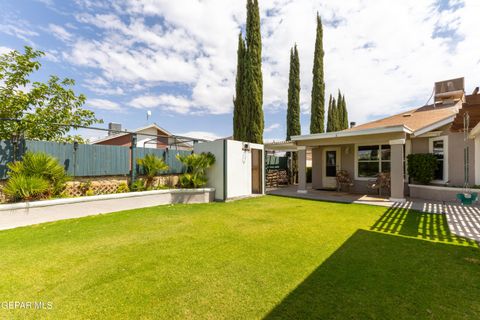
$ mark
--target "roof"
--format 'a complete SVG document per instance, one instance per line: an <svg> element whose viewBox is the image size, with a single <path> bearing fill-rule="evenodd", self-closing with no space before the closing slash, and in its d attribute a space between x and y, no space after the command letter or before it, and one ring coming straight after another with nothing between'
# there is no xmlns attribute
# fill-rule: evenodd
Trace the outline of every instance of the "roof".
<svg viewBox="0 0 480 320"><path fill-rule="evenodd" d="M149 129L154 128L165 133L166 136L172 136L172 134L168 131L160 127L155 123L154 123L147 126L136 129L132 131L136 133ZM92 140L92 144L94 144L106 141L113 139L130 134L129 132L124 132L126 133L120 133L109 135L103 138L93 141Z"/></svg>
<svg viewBox="0 0 480 320"><path fill-rule="evenodd" d="M291 137L293 141L306 140L324 139L340 137L346 137L373 134L379 134L397 132L403 132L417 136L445 125L453 122L458 112L462 105L461 101L445 104L428 105L407 111L391 116L356 126L342 131L317 134L303 135Z"/></svg>
<svg viewBox="0 0 480 320"><path fill-rule="evenodd" d="M451 130L455 132L463 132L464 128L464 114L468 112L470 121L469 126L470 129L476 126L480 123L480 94L473 93L473 94L465 96L466 100L462 108L456 116L452 125Z"/></svg>
<svg viewBox="0 0 480 320"><path fill-rule="evenodd" d="M456 103L446 104L428 105L381 119L370 122L345 130L346 131L356 131L377 128L383 128L393 126L404 126L414 132L418 131L421 129L434 125L450 118L455 117L461 107L461 103L460 101Z"/></svg>

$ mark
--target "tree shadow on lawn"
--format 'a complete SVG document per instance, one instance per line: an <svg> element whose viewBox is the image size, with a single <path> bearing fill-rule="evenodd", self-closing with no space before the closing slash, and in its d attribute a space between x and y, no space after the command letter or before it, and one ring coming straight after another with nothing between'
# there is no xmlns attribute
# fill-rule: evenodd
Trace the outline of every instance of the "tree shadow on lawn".
<svg viewBox="0 0 480 320"><path fill-rule="evenodd" d="M391 208L368 230L358 230L322 264L265 316L265 319L457 319L480 319L480 251L476 242L450 234L445 216L414 211L401 208Z"/></svg>

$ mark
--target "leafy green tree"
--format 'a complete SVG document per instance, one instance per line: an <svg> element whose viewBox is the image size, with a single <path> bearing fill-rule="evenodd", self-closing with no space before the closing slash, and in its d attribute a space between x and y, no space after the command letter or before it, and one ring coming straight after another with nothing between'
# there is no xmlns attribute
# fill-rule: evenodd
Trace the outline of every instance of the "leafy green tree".
<svg viewBox="0 0 480 320"><path fill-rule="evenodd" d="M243 90L243 97L246 111L245 115L248 122L245 124L246 132L246 141L254 143L263 143L264 118L263 109L263 87L262 64L262 45L260 27L260 20L258 0L247 0L246 44L245 67L245 80Z"/></svg>
<svg viewBox="0 0 480 320"><path fill-rule="evenodd" d="M317 25L314 57L313 70L313 79L311 97L311 111L310 132L311 134L324 132L325 111L325 93L324 70L323 60L324 56L323 43L323 31L322 22L319 14L317 12Z"/></svg>
<svg viewBox="0 0 480 320"><path fill-rule="evenodd" d="M16 119L20 121L0 121L0 140L8 139L20 135L27 139L55 141L70 141L75 138L82 143L82 138L67 135L70 130L79 126L88 126L101 121L95 117L93 112L82 108L86 100L84 94L76 95L71 87L75 84L74 80L66 78L62 80L56 76L51 76L47 82L31 82L30 77L33 72L39 70L41 66L38 60L44 53L33 49L27 46L23 54L15 50L0 56L0 118ZM58 124L68 124L73 126L63 126Z"/></svg>
<svg viewBox="0 0 480 320"><path fill-rule="evenodd" d="M244 141L246 140L246 126L247 122L246 115L246 107L244 101L244 93L245 67L245 57L246 53L245 42L240 31L238 42L237 59L236 89L234 100L233 132L233 136L235 140Z"/></svg>
<svg viewBox="0 0 480 320"><path fill-rule="evenodd" d="M301 134L300 115L300 65L298 52L296 44L295 46L290 52L290 62L289 83L288 92L287 115L287 135L286 139L290 140L292 136L299 135Z"/></svg>

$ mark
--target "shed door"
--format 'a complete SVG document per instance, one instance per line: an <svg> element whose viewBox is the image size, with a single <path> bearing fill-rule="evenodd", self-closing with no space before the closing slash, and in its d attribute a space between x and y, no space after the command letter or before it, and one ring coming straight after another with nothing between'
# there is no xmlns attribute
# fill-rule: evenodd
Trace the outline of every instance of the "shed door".
<svg viewBox="0 0 480 320"><path fill-rule="evenodd" d="M262 163L262 150L258 149L251 149L252 173L252 194L261 194L262 192L262 170L263 172Z"/></svg>

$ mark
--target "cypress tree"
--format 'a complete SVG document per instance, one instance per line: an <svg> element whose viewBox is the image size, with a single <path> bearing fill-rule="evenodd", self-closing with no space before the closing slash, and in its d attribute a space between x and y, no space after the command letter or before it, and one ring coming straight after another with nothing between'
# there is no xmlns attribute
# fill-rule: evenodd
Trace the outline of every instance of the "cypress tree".
<svg viewBox="0 0 480 320"><path fill-rule="evenodd" d="M334 131L332 127L333 123L333 118L332 101L332 96L330 93L329 100L327 115L327 126L326 131L329 132L330 132Z"/></svg>
<svg viewBox="0 0 480 320"><path fill-rule="evenodd" d="M323 64L324 53L323 48L323 29L321 19L317 12L317 25L314 57L313 70L313 79L311 97L311 110L310 133L320 133L324 132L325 110L325 88Z"/></svg>
<svg viewBox="0 0 480 320"><path fill-rule="evenodd" d="M348 114L348 112L346 104L345 95L342 95L342 102L341 107L342 105L343 125L343 129L348 129L349 125Z"/></svg>
<svg viewBox="0 0 480 320"><path fill-rule="evenodd" d="M289 83L288 92L287 115L287 141L291 139L291 136L297 135L301 135L300 114L300 65L298 52L296 44L295 47L290 50L290 62Z"/></svg>
<svg viewBox="0 0 480 320"><path fill-rule="evenodd" d="M344 115L343 114L342 99L342 95L340 90L339 89L338 93L336 111L336 130L334 131L339 131L344 129L343 124Z"/></svg>
<svg viewBox="0 0 480 320"><path fill-rule="evenodd" d="M240 32L238 41L237 60L236 88L234 100L233 130L233 136L235 140L242 141L246 140L246 129L245 131L247 120L245 116L244 92L245 64L245 43Z"/></svg>
<svg viewBox="0 0 480 320"><path fill-rule="evenodd" d="M246 110L245 114L247 121L246 126L246 141L254 143L263 143L264 118L263 111L263 91L262 62L261 60L262 48L260 26L260 17L259 13L258 0L247 0L246 44L245 65L245 81L243 89L243 97Z"/></svg>

